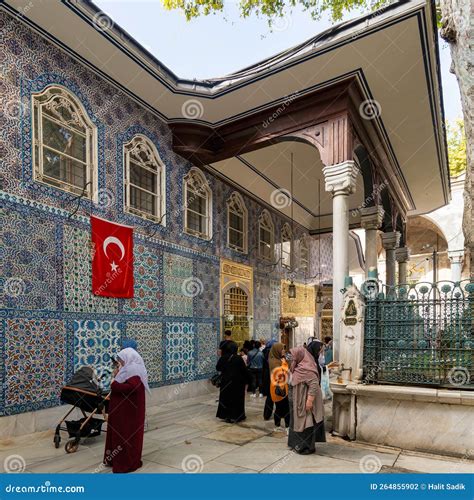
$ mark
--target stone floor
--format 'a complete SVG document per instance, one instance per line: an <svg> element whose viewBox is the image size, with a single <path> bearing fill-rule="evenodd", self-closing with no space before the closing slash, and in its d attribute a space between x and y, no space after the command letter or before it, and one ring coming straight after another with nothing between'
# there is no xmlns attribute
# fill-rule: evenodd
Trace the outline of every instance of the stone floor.
<svg viewBox="0 0 474 500"><path fill-rule="evenodd" d="M172 402L148 409L143 455L143 466L138 473L173 473L192 472L217 473L340 473L383 472L474 473L474 462L470 461L417 453L391 448L352 443L327 435L328 442L318 444L316 455L300 456L289 450L286 445L286 434L273 431L273 422L264 422L262 416L263 400L247 398L247 421L238 425L225 424L215 419L216 405L214 394ZM83 472L110 473L110 469L101 466L104 444L104 436L82 442L76 453L66 454L63 444L67 441L64 434L60 449L53 448L51 431L8 440L0 441L0 461L5 469L29 472Z"/></svg>

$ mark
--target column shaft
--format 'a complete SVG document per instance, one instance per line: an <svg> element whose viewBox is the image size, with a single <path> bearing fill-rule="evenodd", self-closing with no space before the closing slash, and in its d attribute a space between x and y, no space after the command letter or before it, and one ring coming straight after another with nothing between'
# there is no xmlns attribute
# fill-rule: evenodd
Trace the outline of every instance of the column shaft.
<svg viewBox="0 0 474 500"><path fill-rule="evenodd" d="M405 247L401 247L395 250L395 257L398 263L399 277L398 284L407 284L407 267L410 256L409 248Z"/></svg>
<svg viewBox="0 0 474 500"><path fill-rule="evenodd" d="M368 279L369 269L377 269L377 263L378 259L377 250L377 229L365 229L365 260L366 262L365 275Z"/></svg>
<svg viewBox="0 0 474 500"><path fill-rule="evenodd" d="M407 262L399 262L399 284L406 284L407 280Z"/></svg>
<svg viewBox="0 0 474 500"><path fill-rule="evenodd" d="M383 207L379 205L374 205L376 206L365 207L361 209L361 225L365 232L365 275L366 279L369 278L369 270L377 270L378 264L377 244L378 230L383 220L384 212Z"/></svg>
<svg viewBox="0 0 474 500"><path fill-rule="evenodd" d="M396 268L395 251L398 247L400 242L400 233L397 231L392 231L390 232L382 233L382 243L386 253L386 284L389 288L395 286L396 282L395 278L396 274Z"/></svg>
<svg viewBox="0 0 474 500"><path fill-rule="evenodd" d="M333 198L333 322L334 344L339 347L340 333L341 309L343 296L341 291L344 287L345 276L349 275L348 252L348 233L349 229L348 206L348 194L336 193Z"/></svg>
<svg viewBox="0 0 474 500"><path fill-rule="evenodd" d="M338 358L340 341L341 321L342 292L341 291L344 287L344 278L349 274L348 251L349 223L348 202L348 197L355 189L357 176L359 171L353 160L349 160L339 164L326 166L323 169L325 180L325 189L333 194L333 333L334 359Z"/></svg>

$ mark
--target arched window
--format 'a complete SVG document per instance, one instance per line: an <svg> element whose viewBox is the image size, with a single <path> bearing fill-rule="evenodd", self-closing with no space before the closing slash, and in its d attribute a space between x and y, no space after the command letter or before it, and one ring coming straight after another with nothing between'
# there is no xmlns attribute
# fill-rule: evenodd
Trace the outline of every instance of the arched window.
<svg viewBox="0 0 474 500"><path fill-rule="evenodd" d="M309 246L307 238L304 235L300 240L300 270L304 273L308 273L309 269L310 258L309 253Z"/></svg>
<svg viewBox="0 0 474 500"><path fill-rule="evenodd" d="M281 233L281 263L283 267L290 269L292 268L293 250L293 236L291 228L289 224L285 223L282 228Z"/></svg>
<svg viewBox="0 0 474 500"><path fill-rule="evenodd" d="M270 214L268 210L264 209L261 214L259 218L259 248L258 246L259 257L265 260L269 261L273 261L274 255L274 225Z"/></svg>
<svg viewBox="0 0 474 500"><path fill-rule="evenodd" d="M97 194L97 129L87 114L80 101L68 90L59 86L49 86L43 91L32 96L32 122L34 179L66 191L76 194L83 194L92 200Z"/></svg>
<svg viewBox="0 0 474 500"><path fill-rule="evenodd" d="M231 195L227 202L227 243L228 247L243 253L247 253L248 227L248 212L242 197L239 193L234 191Z"/></svg>
<svg viewBox="0 0 474 500"><path fill-rule="evenodd" d="M125 211L142 217L164 223L165 206L165 167L161 161L156 147L146 136L139 134L123 145L125 188L124 207Z"/></svg>
<svg viewBox="0 0 474 500"><path fill-rule="evenodd" d="M207 240L212 238L212 193L205 177L200 169L193 167L184 178L184 231L189 234Z"/></svg>

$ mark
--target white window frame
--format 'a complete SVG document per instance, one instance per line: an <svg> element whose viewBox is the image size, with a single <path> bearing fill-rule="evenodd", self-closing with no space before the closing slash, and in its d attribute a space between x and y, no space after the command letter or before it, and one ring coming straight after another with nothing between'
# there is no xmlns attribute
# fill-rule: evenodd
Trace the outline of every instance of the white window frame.
<svg viewBox="0 0 474 500"><path fill-rule="evenodd" d="M305 273L308 273L310 268L310 258L309 243L306 237L307 236L302 236L300 240L300 270Z"/></svg>
<svg viewBox="0 0 474 500"><path fill-rule="evenodd" d="M205 176L201 170L196 167L192 167L188 173L184 176L183 183L183 203L184 209L183 226L183 230L185 233L204 240L212 240L212 216L213 208L212 192ZM206 201L206 215L204 216L206 221L206 230L203 234L188 227L188 210L192 210L187 206L188 192L194 193L197 196L205 197ZM202 216L202 214L197 215Z"/></svg>
<svg viewBox="0 0 474 500"><path fill-rule="evenodd" d="M135 134L129 142L123 144L124 183L124 211L147 220L152 220L166 226L166 168L160 157L156 147L150 139L144 135L140 134ZM144 152L147 156L146 162L134 160L134 163L142 163L138 166L155 174L156 174L156 194L148 191L142 187L131 184L130 167L131 156L136 152ZM131 206L130 199L130 187L134 187L144 192L155 196L155 209L156 215L154 215Z"/></svg>
<svg viewBox="0 0 474 500"><path fill-rule="evenodd" d="M244 201L240 193L234 191L227 201L227 247L240 253L247 254L248 250L248 211ZM242 247L230 243L230 231L231 229L236 232L242 233ZM231 213L242 219L242 231L235 228L231 228L230 224L231 216L230 218Z"/></svg>
<svg viewBox="0 0 474 500"><path fill-rule="evenodd" d="M76 95L61 85L49 85L42 91L31 95L31 111L33 175L33 180L75 195L83 195L94 202L98 201L98 150L97 128L90 118L83 105ZM44 107L55 116L47 116L48 120L85 137L86 141L86 161L84 162L63 152L59 151L43 143L43 111ZM48 176L44 173L43 152L44 147L64 157L68 157L72 160L86 165L86 188L76 186L65 181ZM68 109L72 118L67 123L56 110L61 107ZM85 128L85 133L75 129L74 124Z"/></svg>
<svg viewBox="0 0 474 500"><path fill-rule="evenodd" d="M270 212L266 209L264 209L261 214L258 221L259 222L258 229L258 254L261 259L272 262L274 258L274 247L275 231L274 224ZM261 250L262 246L261 233L262 229L270 233L270 256L265 256ZM266 245L266 241L264 244Z"/></svg>
<svg viewBox="0 0 474 500"><path fill-rule="evenodd" d="M281 233L280 252L281 264L282 268L291 269L293 268L293 253L294 248L293 247L293 234L290 226L287 222L282 226ZM289 264L285 264L283 256L285 254L289 254ZM289 251L284 250L284 244L289 241Z"/></svg>

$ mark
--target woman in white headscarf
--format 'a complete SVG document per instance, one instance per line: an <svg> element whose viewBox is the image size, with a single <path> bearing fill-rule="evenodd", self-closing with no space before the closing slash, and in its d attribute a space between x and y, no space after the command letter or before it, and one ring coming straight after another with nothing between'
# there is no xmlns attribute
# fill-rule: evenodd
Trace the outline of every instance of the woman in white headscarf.
<svg viewBox="0 0 474 500"><path fill-rule="evenodd" d="M111 385L111 392L107 425L107 435L104 459L104 463L112 467L114 473L120 473L133 472L142 466L141 456L143 445L145 414L145 391L149 392L148 375L142 357L132 348L128 347L118 353L118 367L114 373L114 379Z"/></svg>

